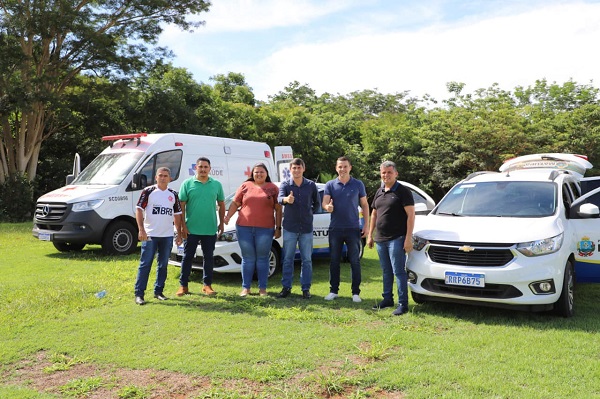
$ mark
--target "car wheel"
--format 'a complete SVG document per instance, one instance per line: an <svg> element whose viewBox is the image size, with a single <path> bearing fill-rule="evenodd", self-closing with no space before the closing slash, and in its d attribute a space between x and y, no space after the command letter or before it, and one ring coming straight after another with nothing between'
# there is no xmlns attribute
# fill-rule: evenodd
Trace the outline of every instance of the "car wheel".
<svg viewBox="0 0 600 399"><path fill-rule="evenodd" d="M125 221L118 221L110 224L106 230L102 244L103 251L111 255L124 255L132 253L137 249L138 238L137 237L137 228L130 223Z"/></svg>
<svg viewBox="0 0 600 399"><path fill-rule="evenodd" d="M411 291L411 295L414 302L418 304L422 304L426 302L427 302L426 297L427 296L417 293Z"/></svg>
<svg viewBox="0 0 600 399"><path fill-rule="evenodd" d="M567 318L574 316L574 278L573 267L571 261L567 261L565 268L564 277L562 287L561 294L558 300L554 305L554 309L557 315Z"/></svg>
<svg viewBox="0 0 600 399"><path fill-rule="evenodd" d="M363 259L361 258L363 257L366 244L366 239L362 238L364 239L361 239L361 243L359 255L359 259Z"/></svg>
<svg viewBox="0 0 600 399"><path fill-rule="evenodd" d="M54 247L59 251L62 252L68 252L75 251L73 252L81 251L85 246L85 244L77 244L65 242L53 242Z"/></svg>
<svg viewBox="0 0 600 399"><path fill-rule="evenodd" d="M275 245L272 245L269 257L269 272L268 276L269 278L275 274L281 267L281 256L280 252Z"/></svg>

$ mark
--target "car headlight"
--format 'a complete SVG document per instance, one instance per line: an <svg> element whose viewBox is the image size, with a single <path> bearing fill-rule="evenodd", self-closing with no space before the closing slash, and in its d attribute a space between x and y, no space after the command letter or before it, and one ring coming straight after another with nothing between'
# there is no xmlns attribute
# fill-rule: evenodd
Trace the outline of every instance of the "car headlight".
<svg viewBox="0 0 600 399"><path fill-rule="evenodd" d="M425 239L415 235L413 235L413 249L417 250L418 251L422 250L428 243L428 240Z"/></svg>
<svg viewBox="0 0 600 399"><path fill-rule="evenodd" d="M103 204L104 200L102 199L98 199L96 200L84 201L82 202L74 203L72 209L73 212L77 212L88 211L95 209L99 207Z"/></svg>
<svg viewBox="0 0 600 399"><path fill-rule="evenodd" d="M227 231L222 234L219 238L219 241L223 241L232 242L237 241L237 234L236 230L230 230L232 231Z"/></svg>
<svg viewBox="0 0 600 399"><path fill-rule="evenodd" d="M520 252L526 256L537 256L549 254L556 252L561 248L563 240L563 233L553 237L535 241L522 243L517 244L516 249Z"/></svg>

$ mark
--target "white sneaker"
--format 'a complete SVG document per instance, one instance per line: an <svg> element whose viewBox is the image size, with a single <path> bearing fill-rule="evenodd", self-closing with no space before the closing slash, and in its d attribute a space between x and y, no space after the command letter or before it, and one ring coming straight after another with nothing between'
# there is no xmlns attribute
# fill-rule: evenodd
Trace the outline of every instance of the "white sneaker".
<svg viewBox="0 0 600 399"><path fill-rule="evenodd" d="M338 297L338 294L332 293L331 292L326 296L325 295L324 300L330 301Z"/></svg>
<svg viewBox="0 0 600 399"><path fill-rule="evenodd" d="M353 302L360 303L358 302L362 302L362 301L359 295L353 295L352 298Z"/></svg>

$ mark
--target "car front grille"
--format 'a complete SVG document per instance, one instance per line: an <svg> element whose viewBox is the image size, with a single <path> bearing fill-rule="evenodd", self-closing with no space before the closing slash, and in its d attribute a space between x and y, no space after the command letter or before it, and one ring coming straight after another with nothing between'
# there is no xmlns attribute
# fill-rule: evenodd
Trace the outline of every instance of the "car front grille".
<svg viewBox="0 0 600 399"><path fill-rule="evenodd" d="M458 286L446 284L444 280L430 279L425 279L421 284L422 287L429 291L438 293L451 294L466 297L496 299L507 299L519 297L523 295L521 291L515 287L510 285L496 284L485 284L485 287L474 287Z"/></svg>
<svg viewBox="0 0 600 399"><path fill-rule="evenodd" d="M515 257L509 247L513 244L499 244L494 245L478 243L448 242L431 242L427 252L431 260L436 263L462 266L485 267L497 267L506 265Z"/></svg>
<svg viewBox="0 0 600 399"><path fill-rule="evenodd" d="M63 203L37 203L35 213L35 219L41 221L57 221L61 220L64 216L66 212L67 208L67 204Z"/></svg>

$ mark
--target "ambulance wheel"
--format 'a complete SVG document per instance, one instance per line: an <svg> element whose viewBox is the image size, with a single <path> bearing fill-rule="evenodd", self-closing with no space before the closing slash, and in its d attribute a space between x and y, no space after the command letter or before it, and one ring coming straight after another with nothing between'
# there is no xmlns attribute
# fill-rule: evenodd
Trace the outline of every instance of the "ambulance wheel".
<svg viewBox="0 0 600 399"><path fill-rule="evenodd" d="M274 275L281 266L281 255L276 246L272 245L269 257L269 272L268 276L269 278Z"/></svg>
<svg viewBox="0 0 600 399"><path fill-rule="evenodd" d="M558 300L554 305L554 310L557 315L567 318L574 316L574 278L573 267L571 261L567 261L565 268L564 277L563 281L561 294Z"/></svg>
<svg viewBox="0 0 600 399"><path fill-rule="evenodd" d="M54 247L59 251L62 252L74 252L81 251L85 246L85 244L77 244L65 242L53 242Z"/></svg>
<svg viewBox="0 0 600 399"><path fill-rule="evenodd" d="M136 227L130 223L125 221L117 221L110 224L106 229L102 244L103 251L111 255L124 255L136 252L138 240Z"/></svg>

